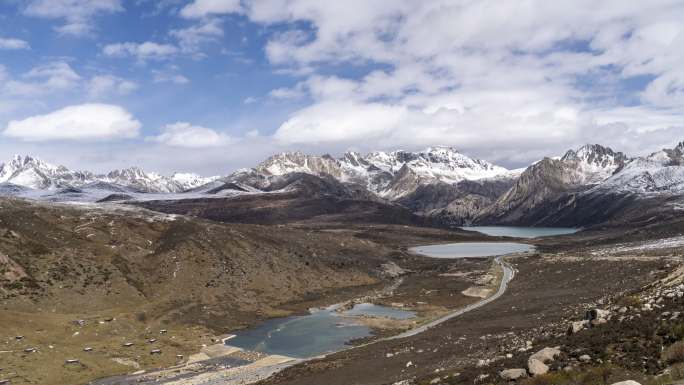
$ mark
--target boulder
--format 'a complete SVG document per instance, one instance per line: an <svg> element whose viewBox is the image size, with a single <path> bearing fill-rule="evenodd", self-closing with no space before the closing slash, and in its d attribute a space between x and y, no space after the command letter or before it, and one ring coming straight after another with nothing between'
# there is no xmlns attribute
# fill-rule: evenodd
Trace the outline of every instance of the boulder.
<svg viewBox="0 0 684 385"><path fill-rule="evenodd" d="M616 382L618 383L614 383L611 385L641 385L641 384L635 381L631 380L625 380L627 381Z"/></svg>
<svg viewBox="0 0 684 385"><path fill-rule="evenodd" d="M500 377L505 380L516 380L528 377L527 372L525 369L521 369L517 368L518 369L508 369L504 370L499 373Z"/></svg>
<svg viewBox="0 0 684 385"><path fill-rule="evenodd" d="M579 357L579 360L582 362L587 362L591 361L591 357L589 355L585 354Z"/></svg>
<svg viewBox="0 0 684 385"><path fill-rule="evenodd" d="M547 347L533 354L529 358L530 360L535 359L540 361L544 363L551 361L553 361L556 356L560 355L561 352L560 347Z"/></svg>
<svg viewBox="0 0 684 385"><path fill-rule="evenodd" d="M534 376L537 375L545 374L549 371L549 367L545 364L548 362L553 361L556 356L561 354L560 347L547 347L535 353L530 356L528 360L528 372Z"/></svg>
<svg viewBox="0 0 684 385"><path fill-rule="evenodd" d="M538 359L534 359L530 358L528 361L528 369L529 373L533 376L541 375L545 374L549 371L549 367Z"/></svg>
<svg viewBox="0 0 684 385"><path fill-rule="evenodd" d="M591 323L592 326L598 326L596 325L606 324L608 321L604 318L600 318L598 319L592 320Z"/></svg>
<svg viewBox="0 0 684 385"><path fill-rule="evenodd" d="M582 330L587 326L588 322L585 320L581 321L578 321L572 322L568 328L568 334L573 334L577 333Z"/></svg>

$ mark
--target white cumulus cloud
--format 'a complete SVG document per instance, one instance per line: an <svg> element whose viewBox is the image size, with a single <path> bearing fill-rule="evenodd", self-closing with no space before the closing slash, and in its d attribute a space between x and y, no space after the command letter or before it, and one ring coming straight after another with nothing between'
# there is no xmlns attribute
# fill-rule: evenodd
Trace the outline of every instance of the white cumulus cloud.
<svg viewBox="0 0 684 385"><path fill-rule="evenodd" d="M214 41L224 35L220 19L210 19L186 28L178 29L172 29L169 34L177 39L181 48L185 52L194 52L198 50L203 43Z"/></svg>
<svg viewBox="0 0 684 385"><path fill-rule="evenodd" d="M170 146L177 147L199 148L212 147L216 147L226 145L233 141L229 136L209 128L193 125L187 122L177 122L165 126L160 135L148 138L149 141L160 143Z"/></svg>
<svg viewBox="0 0 684 385"><path fill-rule="evenodd" d="M107 44L103 49L103 53L107 56L116 57L122 57L131 56L141 60L155 59L159 60L168 58L176 54L179 50L176 46L168 44L164 44L152 42L135 43L133 42L126 42L122 43Z"/></svg>
<svg viewBox="0 0 684 385"><path fill-rule="evenodd" d="M238 12L241 10L240 0L195 0L181 9L180 14L186 18L201 18L210 15L214 15Z"/></svg>
<svg viewBox="0 0 684 385"><path fill-rule="evenodd" d="M83 36L92 32L94 28L93 18L100 14L124 11L120 0L29 0L24 10L25 14L30 16L48 19L61 19L65 22L55 29L61 34L77 36Z"/></svg>
<svg viewBox="0 0 684 385"><path fill-rule="evenodd" d="M0 37L0 50L15 50L30 49L30 45L27 41L15 38L4 38Z"/></svg>
<svg viewBox="0 0 684 385"><path fill-rule="evenodd" d="M66 107L44 115L37 115L21 120L11 120L3 133L6 136L31 141L68 140L72 141L87 140L101 140L123 138L133 138L138 136L141 123L123 108L115 105L99 104L84 104Z"/></svg>
<svg viewBox="0 0 684 385"><path fill-rule="evenodd" d="M92 77L88 83L87 87L89 95L94 98L99 98L111 94L126 95L134 91L138 88L138 84L132 81L123 79L112 75L98 75Z"/></svg>
<svg viewBox="0 0 684 385"><path fill-rule="evenodd" d="M70 91L75 89L80 85L81 78L67 62L60 61L51 62L34 67L22 75L21 79L13 79L6 82L3 89L4 93L14 96L28 97L47 94L62 91Z"/></svg>

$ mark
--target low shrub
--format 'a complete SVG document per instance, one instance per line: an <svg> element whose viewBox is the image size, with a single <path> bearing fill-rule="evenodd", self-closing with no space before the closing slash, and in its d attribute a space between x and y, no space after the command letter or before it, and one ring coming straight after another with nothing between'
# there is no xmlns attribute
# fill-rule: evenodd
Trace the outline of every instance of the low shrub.
<svg viewBox="0 0 684 385"><path fill-rule="evenodd" d="M684 363L684 341L678 341L666 348L662 355L663 360L671 364L676 363Z"/></svg>

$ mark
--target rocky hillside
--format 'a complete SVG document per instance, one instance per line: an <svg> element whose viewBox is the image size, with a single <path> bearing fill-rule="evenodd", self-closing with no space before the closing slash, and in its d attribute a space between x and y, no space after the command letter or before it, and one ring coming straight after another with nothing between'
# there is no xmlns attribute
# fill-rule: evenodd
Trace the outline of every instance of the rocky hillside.
<svg viewBox="0 0 684 385"><path fill-rule="evenodd" d="M376 282L371 273L378 264L373 258L382 254L383 250L373 251L364 242L323 234L303 234L299 231L285 228L274 231L251 225L226 225L117 206L98 209L85 209L60 205L48 205L2 199L0 203L0 296L4 305L16 311L33 311L47 306L57 312L74 313L126 306L146 312L149 317L178 321L188 317L217 326L240 323L240 312L224 313L222 309L240 309L245 312L269 312L269 307L315 291ZM177 312L170 309L205 307L205 312ZM348 245L343 249L336 247L341 241Z"/></svg>
<svg viewBox="0 0 684 385"><path fill-rule="evenodd" d="M400 198L397 202L420 214L433 219L442 224L450 226L459 226L471 222L477 214L490 205L503 194L511 188L516 181L516 178L497 178L472 181L465 180L455 184L437 183L420 186L412 193Z"/></svg>
<svg viewBox="0 0 684 385"><path fill-rule="evenodd" d="M673 149L665 149L654 153L642 158L637 158L627 164L617 173L608 178L595 188L596 192L605 191L612 191L632 193L647 195L678 194L684 193L684 141Z"/></svg>
<svg viewBox="0 0 684 385"><path fill-rule="evenodd" d="M599 145L587 145L575 150L571 150L559 159L546 158L532 165L521 174L511 189L502 195L491 205L485 208L475 216L474 221L478 223L517 224L533 225L538 224L545 224L542 218L554 210L554 203L563 197L582 192L602 183L609 178L623 169L628 160L624 154Z"/></svg>
<svg viewBox="0 0 684 385"><path fill-rule="evenodd" d="M269 183L258 193L245 192L230 196L237 189L243 189L242 185L235 183L224 183L208 193L215 192L219 197L202 197L191 199L167 200L157 200L132 203L158 212L190 215L222 222L265 224L279 224L299 222L372 223L426 225L431 223L429 219L413 213L402 205L382 200L359 185L342 183L328 175L318 176L302 173L291 173L285 175L271 178Z"/></svg>

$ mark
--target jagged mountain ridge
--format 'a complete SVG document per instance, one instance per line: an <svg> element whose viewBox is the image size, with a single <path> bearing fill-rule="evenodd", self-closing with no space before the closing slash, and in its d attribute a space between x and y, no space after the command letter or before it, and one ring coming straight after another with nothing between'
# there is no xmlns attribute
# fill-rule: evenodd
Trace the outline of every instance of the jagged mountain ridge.
<svg viewBox="0 0 684 385"><path fill-rule="evenodd" d="M195 174L177 173L169 177L163 176L156 173L148 173L137 167L115 170L105 174L97 174L87 171L74 171L62 166L56 166L30 156L15 155L9 162L0 163L0 183L4 183L27 188L40 190L49 189L91 187L97 186L105 189L105 185L112 185L107 187L116 190L118 186L124 186L138 192L151 193L172 193L184 191L204 185L218 178L216 177L205 178Z"/></svg>
<svg viewBox="0 0 684 385"><path fill-rule="evenodd" d="M664 149L642 158L637 158L625 165L624 169L607 179L600 185L595 188L596 191L607 190L622 192L648 194L673 193L684 193L684 142L680 142L674 149Z"/></svg>
<svg viewBox="0 0 684 385"><path fill-rule="evenodd" d="M364 156L355 152L349 152L338 158L334 158L329 155L318 156L308 155L300 152L276 154L253 169L258 173L268 176L280 176L295 172L312 174L317 176L330 175L345 183L355 183L363 185L370 191L386 199L394 200L411 193L422 185L438 183L454 184L464 180L478 180L490 178L513 178L517 176L516 172L479 159L474 159L460 153L451 147L434 147L418 152L409 152L401 150L390 152L373 152Z"/></svg>
<svg viewBox="0 0 684 385"><path fill-rule="evenodd" d="M121 201L172 200L238 197L244 195L285 194L289 197L299 196L336 197L340 191L353 191L355 196L343 198L355 202L362 201L397 204L431 221L449 225L478 224L548 225L557 223L571 224L575 217L580 225L609 219L627 210L636 213L633 206L647 197L681 197L684 207L684 141L673 148L661 150L647 156L634 158L600 145L592 144L568 151L561 157L544 159L523 170L508 170L485 161L470 158L449 147L435 147L417 152L398 151L363 154L349 152L338 158L327 155L318 156L295 152L276 154L253 168L239 170L223 178L204 178L191 174L178 174L168 177L131 168L99 175L85 171L73 171L29 157L17 157L0 166L0 194L59 201L69 201L92 193L89 189L98 189L101 195L91 201ZM49 194L25 194L26 189L45 189ZM334 189L330 183L334 180L339 183ZM680 207L676 198L671 207Z"/></svg>
<svg viewBox="0 0 684 385"><path fill-rule="evenodd" d="M624 220L628 216L632 218L642 215L663 216L663 210L653 211L645 208L658 206L645 201L663 201L684 194L684 168L680 163L683 146L681 142L674 150L665 149L645 157L629 158L623 154L598 145L587 145L576 151L570 151L560 159L545 159L531 166L520 176L515 185L492 204L478 213L472 222L480 224L556 225L589 225L614 220Z"/></svg>

